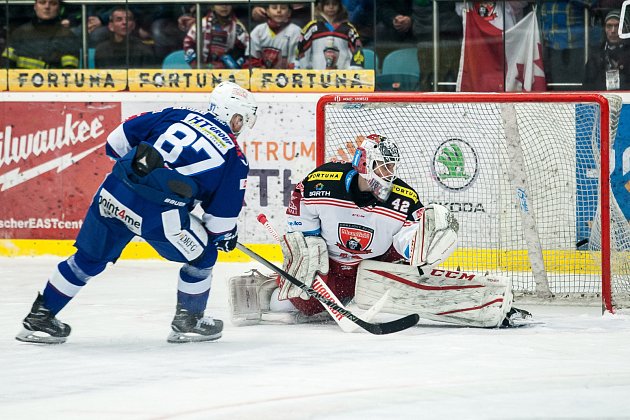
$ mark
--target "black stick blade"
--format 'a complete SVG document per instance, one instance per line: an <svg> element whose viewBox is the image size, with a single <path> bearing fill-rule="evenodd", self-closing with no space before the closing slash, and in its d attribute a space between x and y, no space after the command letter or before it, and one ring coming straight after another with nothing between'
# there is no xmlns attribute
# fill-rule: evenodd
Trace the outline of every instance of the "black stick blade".
<svg viewBox="0 0 630 420"><path fill-rule="evenodd" d="M356 323L364 329L369 332L376 335L383 335L398 332L409 328L417 324L420 318L418 314L411 314L401 318L383 323L369 323L359 319Z"/></svg>

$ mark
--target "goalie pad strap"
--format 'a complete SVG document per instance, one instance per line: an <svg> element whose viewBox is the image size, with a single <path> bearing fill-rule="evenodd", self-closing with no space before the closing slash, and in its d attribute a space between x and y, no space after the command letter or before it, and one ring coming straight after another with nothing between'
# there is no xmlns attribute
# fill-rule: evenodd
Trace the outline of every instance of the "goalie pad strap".
<svg viewBox="0 0 630 420"><path fill-rule="evenodd" d="M484 276L472 273L439 269L433 269L430 274L420 276L417 267L366 260L359 265L355 294L355 301L360 308L366 308L374 304L385 292L389 290L390 298L381 311L398 314L418 313L421 318L460 325L478 327L499 327L512 305L511 282L506 278L495 276Z"/></svg>

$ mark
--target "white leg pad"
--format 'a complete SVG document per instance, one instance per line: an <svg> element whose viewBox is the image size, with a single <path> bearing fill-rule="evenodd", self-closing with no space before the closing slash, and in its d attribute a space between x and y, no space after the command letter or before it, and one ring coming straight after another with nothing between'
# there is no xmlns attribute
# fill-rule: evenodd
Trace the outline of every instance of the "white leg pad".
<svg viewBox="0 0 630 420"><path fill-rule="evenodd" d="M236 325L247 325L256 324L261 321L262 314L270 311L270 300L272 294L277 287L275 276L266 276L256 270L252 270L242 276L233 277L228 280L229 302L232 322Z"/></svg>
<svg viewBox="0 0 630 420"><path fill-rule="evenodd" d="M389 290L389 298L381 311L405 315L416 312L421 318L465 326L480 327L499 327L512 305L511 280L505 277L484 275L434 268L429 275L420 276L417 267L366 260L359 265L356 284L355 301L359 307L365 309L376 303L385 292Z"/></svg>

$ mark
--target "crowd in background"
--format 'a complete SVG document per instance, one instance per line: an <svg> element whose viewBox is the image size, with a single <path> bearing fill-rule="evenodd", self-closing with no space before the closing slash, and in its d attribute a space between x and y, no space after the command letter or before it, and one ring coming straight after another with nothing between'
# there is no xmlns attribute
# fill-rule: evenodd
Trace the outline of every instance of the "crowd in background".
<svg viewBox="0 0 630 420"><path fill-rule="evenodd" d="M422 0L317 0L313 3L152 4L88 4L87 46L93 55L93 63L85 63L82 47L83 25L81 7L78 3L65 4L59 0L34 0L32 5L0 4L2 30L0 34L1 66L7 68L43 69L48 68L161 68L165 59L174 52L180 52L189 67L205 69L243 68L302 69L347 69L378 68L377 62L366 63L365 49L373 51L381 63L388 53L401 48L416 48L419 79L414 91L453 90L458 75L464 33L463 13L474 13L501 30L509 30L532 10L537 14L540 28L545 76L549 90L622 90L630 87L630 65L626 43L617 36L622 0L583 0L480 2L462 2ZM201 34L197 34L196 7L201 7ZM439 29L434 31L434 8L437 3ZM437 55L440 66L432 65Z"/></svg>

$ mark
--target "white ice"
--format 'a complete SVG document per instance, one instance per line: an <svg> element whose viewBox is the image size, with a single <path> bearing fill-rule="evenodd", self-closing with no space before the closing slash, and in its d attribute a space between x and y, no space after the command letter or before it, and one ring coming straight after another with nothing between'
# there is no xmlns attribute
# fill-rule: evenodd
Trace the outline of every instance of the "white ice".
<svg viewBox="0 0 630 420"><path fill-rule="evenodd" d="M258 265L254 263L219 263L214 270L215 280L207 312L227 322L222 339L211 343L167 344L166 338L174 311L178 264L159 261L121 261L92 280L57 317L74 328L66 344L50 346L20 343L13 338L37 293L59 259L51 257L0 258L0 419L7 419L396 419L615 419L630 418L630 316L602 316L598 307L526 306L543 325L505 330L420 325L400 333L376 337L365 332L345 334L334 324L233 326L229 320L226 291L226 279Z"/></svg>

